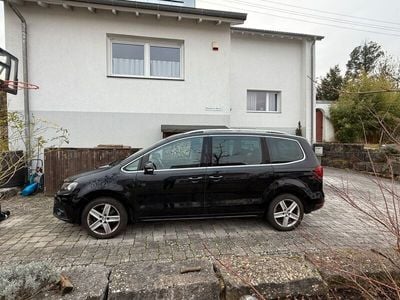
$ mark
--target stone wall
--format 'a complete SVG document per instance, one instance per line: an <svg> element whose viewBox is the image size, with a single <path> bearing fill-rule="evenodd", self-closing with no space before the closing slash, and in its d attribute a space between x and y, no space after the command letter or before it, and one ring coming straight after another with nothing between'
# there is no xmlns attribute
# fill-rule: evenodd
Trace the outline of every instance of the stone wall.
<svg viewBox="0 0 400 300"><path fill-rule="evenodd" d="M394 154L387 150L383 149L376 150L372 149L366 149L363 144L324 143L316 143L313 147L323 147L323 155L320 157L322 165L331 167L349 169L360 171L373 173L374 171L383 176L387 177L391 177L391 174L400 179L400 154Z"/></svg>

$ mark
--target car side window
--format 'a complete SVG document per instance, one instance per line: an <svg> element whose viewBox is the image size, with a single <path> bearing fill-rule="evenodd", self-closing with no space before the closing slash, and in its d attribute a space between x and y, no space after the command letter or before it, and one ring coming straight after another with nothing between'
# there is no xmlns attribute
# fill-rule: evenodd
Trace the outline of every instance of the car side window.
<svg viewBox="0 0 400 300"><path fill-rule="evenodd" d="M216 136L212 138L212 165L215 166L243 165L247 165L262 164L262 154L261 141L259 137L245 136Z"/></svg>
<svg viewBox="0 0 400 300"><path fill-rule="evenodd" d="M203 144L203 137L195 137L180 140L172 142L156 150L152 151L149 155L148 161L152 161L157 170L168 169L200 167L201 161L201 156Z"/></svg>
<svg viewBox="0 0 400 300"><path fill-rule="evenodd" d="M133 171L137 171L139 166L140 159L138 159L133 162L132 162L126 166L124 168L125 171L129 171L129 172Z"/></svg>
<svg viewBox="0 0 400 300"><path fill-rule="evenodd" d="M267 140L270 157L270 163L283 163L296 161L300 160L304 158L304 154L300 145L297 141L289 139L276 138L272 138L268 137Z"/></svg>

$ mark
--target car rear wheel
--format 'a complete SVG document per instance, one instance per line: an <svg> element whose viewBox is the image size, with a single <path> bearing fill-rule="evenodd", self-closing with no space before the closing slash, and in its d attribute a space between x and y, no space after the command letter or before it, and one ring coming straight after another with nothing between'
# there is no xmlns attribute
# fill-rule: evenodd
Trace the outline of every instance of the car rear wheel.
<svg viewBox="0 0 400 300"><path fill-rule="evenodd" d="M270 224L276 229L280 231L289 231L295 229L301 222L303 218L304 214L304 210L302 202L295 196L291 194L283 194L278 196L270 203L269 208L267 212L267 219Z"/></svg>
<svg viewBox="0 0 400 300"><path fill-rule="evenodd" d="M106 239L114 237L121 233L127 227L127 213L125 207L118 201L112 198L106 197L102 197L90 202L84 209L82 214L81 221L83 226L90 235L99 239Z"/></svg>

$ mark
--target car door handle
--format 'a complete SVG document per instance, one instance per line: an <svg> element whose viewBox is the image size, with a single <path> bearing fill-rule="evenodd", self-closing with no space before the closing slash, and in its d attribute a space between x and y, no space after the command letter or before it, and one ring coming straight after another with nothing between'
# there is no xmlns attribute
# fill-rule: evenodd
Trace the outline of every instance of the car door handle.
<svg viewBox="0 0 400 300"><path fill-rule="evenodd" d="M202 177L189 177L188 179L194 183L195 183L201 180L202 179L204 178Z"/></svg>
<svg viewBox="0 0 400 300"><path fill-rule="evenodd" d="M210 179L215 180L219 180L223 178L223 176L209 176Z"/></svg>

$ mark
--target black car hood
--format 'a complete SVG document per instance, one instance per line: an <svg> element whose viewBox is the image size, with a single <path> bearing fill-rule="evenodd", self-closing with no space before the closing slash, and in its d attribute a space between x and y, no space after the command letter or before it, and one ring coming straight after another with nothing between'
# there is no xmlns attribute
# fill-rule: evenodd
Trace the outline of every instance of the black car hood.
<svg viewBox="0 0 400 300"><path fill-rule="evenodd" d="M105 172L111 168L111 166L102 166L104 167L100 167L94 170L89 171L77 174L69 177L65 179L65 182L79 181L83 179L83 180L88 179L99 173Z"/></svg>

